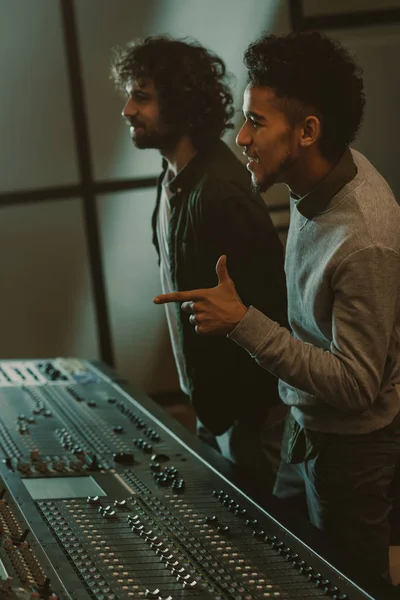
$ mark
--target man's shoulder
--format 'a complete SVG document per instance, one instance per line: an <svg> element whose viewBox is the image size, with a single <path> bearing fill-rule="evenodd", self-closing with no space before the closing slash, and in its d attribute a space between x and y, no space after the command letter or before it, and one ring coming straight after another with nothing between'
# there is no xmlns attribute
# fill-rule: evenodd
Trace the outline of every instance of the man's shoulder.
<svg viewBox="0 0 400 600"><path fill-rule="evenodd" d="M250 175L246 168L228 145L220 140L218 144L215 144L204 152L205 158L201 175L198 179L193 190L197 194L225 197L229 197L233 195L249 199L254 197L252 192Z"/></svg>
<svg viewBox="0 0 400 600"><path fill-rule="evenodd" d="M363 241L366 246L377 245L388 247L400 252L400 245L398 232L400 228L400 208L388 183L367 158L360 153L352 150L353 159L357 167L357 174L353 181L349 184L346 198L351 201L340 204L347 213L348 226L353 233L357 232L357 238L359 242Z"/></svg>
<svg viewBox="0 0 400 600"><path fill-rule="evenodd" d="M354 187L360 189L360 184L364 186L363 193L370 193L375 196L377 192L381 195L386 196L391 199L394 199L394 194L389 184L384 177L372 163L368 159L368 158L361 153L351 148L352 156L357 168L357 174L353 181L354 181Z"/></svg>

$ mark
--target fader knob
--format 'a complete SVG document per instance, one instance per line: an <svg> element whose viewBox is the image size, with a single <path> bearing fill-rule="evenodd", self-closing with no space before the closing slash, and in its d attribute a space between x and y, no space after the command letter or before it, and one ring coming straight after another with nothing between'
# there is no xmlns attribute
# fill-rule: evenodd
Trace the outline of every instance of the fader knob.
<svg viewBox="0 0 400 600"><path fill-rule="evenodd" d="M87 499L88 504L96 505L100 505L101 501L99 496L93 496L95 497L88 496Z"/></svg>
<svg viewBox="0 0 400 600"><path fill-rule="evenodd" d="M101 468L98 462L97 455L95 454L89 457L88 456L87 463L88 469L94 471L98 470Z"/></svg>
<svg viewBox="0 0 400 600"><path fill-rule="evenodd" d="M12 460L11 457L8 456L4 459L3 463L4 462L8 469L13 470Z"/></svg>
<svg viewBox="0 0 400 600"><path fill-rule="evenodd" d="M157 598L161 596L160 590L158 589L152 590L146 589L145 593L145 597L148 598Z"/></svg>
<svg viewBox="0 0 400 600"><path fill-rule="evenodd" d="M153 454L151 457L151 461L154 462L165 462L171 459L170 458L168 455L161 453L156 453L158 454Z"/></svg>

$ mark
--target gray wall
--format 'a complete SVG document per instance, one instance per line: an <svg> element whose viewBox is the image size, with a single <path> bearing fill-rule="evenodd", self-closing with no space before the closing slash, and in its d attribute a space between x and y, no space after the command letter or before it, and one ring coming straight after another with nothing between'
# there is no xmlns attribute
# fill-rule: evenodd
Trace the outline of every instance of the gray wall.
<svg viewBox="0 0 400 600"><path fill-rule="evenodd" d="M123 44L134 37L166 33L177 36L192 36L222 56L235 77L234 88L238 126L245 78L242 56L246 45L264 30L280 33L290 31L288 2L281 0L75 0L76 13L93 173L96 182L158 175L161 161L157 152L134 150L126 126L120 116L123 104L109 79L110 50L115 44ZM0 231L1 319L0 358L73 355L89 358L100 357L96 330L94 301L84 229L81 200L78 196L46 202L0 206ZM11 191L79 184L79 180L59 0L0 0L0 193L4 199ZM163 308L152 305L152 297L161 290L155 252L151 245L150 218L154 203L154 188L100 194L96 199L107 294L116 362L119 371L148 393L177 389L177 379L169 343ZM356 144L382 172L400 198L400 181L396 158L399 133L397 65L400 41L400 26L384 26L328 32L342 40L353 51L364 68L368 99L366 119ZM308 14L331 12L332 3L309 0L303 3ZM278 186L266 196L266 203L287 203L287 192L284 186ZM288 224L287 210L272 214L277 225ZM383 2L360 1L355 8L381 7ZM234 134L230 133L225 139L240 154L234 143ZM350 2L344 2L341 10L348 10ZM400 2L385 4L400 6Z"/></svg>

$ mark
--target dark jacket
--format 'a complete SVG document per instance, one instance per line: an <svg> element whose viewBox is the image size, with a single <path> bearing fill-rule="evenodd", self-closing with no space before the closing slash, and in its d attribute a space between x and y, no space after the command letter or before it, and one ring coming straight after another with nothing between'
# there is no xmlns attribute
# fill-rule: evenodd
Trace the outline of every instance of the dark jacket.
<svg viewBox="0 0 400 600"><path fill-rule="evenodd" d="M283 263L283 249L264 203L261 198L252 193L249 172L224 143L219 140L198 154L190 162L171 182L169 237L170 267L175 291L213 287L218 283L215 268L219 255L226 254L228 271L244 304L253 305L281 324L286 326L286 290ZM189 322L187 314L182 312L177 304L178 322L186 369L191 388L191 401L199 418L206 428L216 435L223 433L237 420L260 423L269 405L279 402L276 378L263 369L241 348L225 337L199 336ZM167 166L164 161L164 170L158 181L157 203L152 219L154 244L159 252L156 230L157 216L161 192L161 184Z"/></svg>

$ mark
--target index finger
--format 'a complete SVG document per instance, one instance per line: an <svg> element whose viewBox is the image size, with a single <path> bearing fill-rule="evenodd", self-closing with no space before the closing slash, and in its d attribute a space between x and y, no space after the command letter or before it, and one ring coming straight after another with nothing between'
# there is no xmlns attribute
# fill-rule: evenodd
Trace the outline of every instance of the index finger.
<svg viewBox="0 0 400 600"><path fill-rule="evenodd" d="M154 298L153 301L156 304L162 304L174 302L197 301L203 299L205 290L198 289L200 290L185 291L179 292L174 292L166 294L162 294Z"/></svg>

